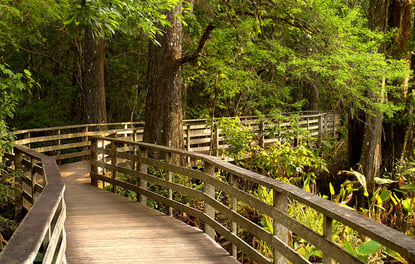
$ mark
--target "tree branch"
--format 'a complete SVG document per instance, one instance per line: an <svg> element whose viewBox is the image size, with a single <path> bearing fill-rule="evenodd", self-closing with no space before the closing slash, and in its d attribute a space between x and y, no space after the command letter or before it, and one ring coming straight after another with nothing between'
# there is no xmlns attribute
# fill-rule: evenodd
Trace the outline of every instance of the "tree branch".
<svg viewBox="0 0 415 264"><path fill-rule="evenodd" d="M200 55L208 39L210 34L216 26L211 23L206 27L204 34L199 41L198 49L197 47L196 51L193 54L182 57L179 59L177 61L179 65L182 65L189 62L196 60Z"/></svg>

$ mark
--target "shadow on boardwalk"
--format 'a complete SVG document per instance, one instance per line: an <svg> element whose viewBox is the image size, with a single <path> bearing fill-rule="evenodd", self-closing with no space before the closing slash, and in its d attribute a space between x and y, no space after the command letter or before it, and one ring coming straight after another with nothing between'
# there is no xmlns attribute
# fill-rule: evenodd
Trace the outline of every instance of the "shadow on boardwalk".
<svg viewBox="0 0 415 264"><path fill-rule="evenodd" d="M206 234L179 221L135 202L119 196L115 194L97 189L89 184L89 163L80 162L61 166L61 172L67 186L65 196L67 207L67 218L65 227L67 235L67 246L66 255L68 263L213 263L239 263L224 250L214 243Z"/></svg>

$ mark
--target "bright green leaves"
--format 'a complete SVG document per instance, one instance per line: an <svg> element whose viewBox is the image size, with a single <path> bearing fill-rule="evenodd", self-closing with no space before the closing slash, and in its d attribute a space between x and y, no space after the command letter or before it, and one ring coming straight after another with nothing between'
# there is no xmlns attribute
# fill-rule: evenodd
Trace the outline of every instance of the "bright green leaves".
<svg viewBox="0 0 415 264"><path fill-rule="evenodd" d="M159 2L151 1L138 1L134 0L130 1L114 0L90 0L86 1L82 0L71 0L71 7L67 12L65 20L65 25L74 25L80 28L91 28L96 36L114 35L116 31L120 30L127 33L132 33L138 29L140 29L151 37L162 33L161 28L170 25L163 11L171 9L177 2L176 0L167 0Z"/></svg>
<svg viewBox="0 0 415 264"><path fill-rule="evenodd" d="M118 1L114 1L116 5L114 5L108 1L94 0L74 0L70 2L70 8L68 9L64 23L65 25L69 25L73 24L77 27L84 28L91 28L93 31L95 36L113 35L119 27L120 23L123 19L118 9L120 6Z"/></svg>
<svg viewBox="0 0 415 264"><path fill-rule="evenodd" d="M29 71L25 70L23 74L21 73L15 73L9 69L7 65L0 64L0 157L3 155L4 151L10 147L11 138L8 132L8 128L6 124L6 119L13 117L19 99L23 95L23 91L28 87L31 87L34 82Z"/></svg>
<svg viewBox="0 0 415 264"><path fill-rule="evenodd" d="M250 145L255 135L249 128L243 125L240 121L238 117L233 118L223 118L220 120L218 125L222 130L225 136L225 141L229 146L227 150L227 155L237 160L245 158L245 155L249 152L251 147Z"/></svg>
<svg viewBox="0 0 415 264"><path fill-rule="evenodd" d="M362 243L355 249L354 250L352 246L346 239L345 242L345 248L348 252L362 260L366 262L368 261L370 255L376 253L376 251L380 249L381 248L381 244L373 240L369 240Z"/></svg>

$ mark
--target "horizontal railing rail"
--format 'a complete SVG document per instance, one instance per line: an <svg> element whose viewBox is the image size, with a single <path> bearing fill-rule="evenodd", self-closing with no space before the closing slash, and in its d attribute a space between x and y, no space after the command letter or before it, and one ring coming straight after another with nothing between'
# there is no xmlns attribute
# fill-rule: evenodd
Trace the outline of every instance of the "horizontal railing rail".
<svg viewBox="0 0 415 264"><path fill-rule="evenodd" d="M16 139L16 144L24 145L38 152L43 153L49 156L53 156L59 161L70 162L76 160L89 158L90 154L90 143L89 138L92 136L103 136L111 134L121 138L137 141L142 141L143 137L144 126L144 122L122 122L118 123L109 123L65 126L46 128L30 129L14 131L13 134ZM223 132L210 121L206 119L184 120L184 139L186 150L190 151L208 153L212 154L215 150L224 149L228 146L225 144ZM340 117L331 111L330 113L304 113L298 116L297 126L302 129L309 131L310 136L315 137L320 143L324 136L335 136L340 121ZM293 125L287 121L284 122L270 119L261 120L253 116L240 117L241 122L250 128L254 132L260 135L260 139L261 145L266 146L275 142L278 135L270 132L274 130L277 125L279 130L291 131Z"/></svg>
<svg viewBox="0 0 415 264"><path fill-rule="evenodd" d="M290 233L308 242L323 252L323 263L331 263L333 259L339 263L363 263L362 260L344 250L342 244L333 237L333 224L342 225L352 229L362 237L369 238L398 253L407 259L409 263L415 263L415 239L374 221L346 208L296 187L241 168L211 156L149 144L108 137L91 137L91 183L102 188L130 197L201 228L211 237L221 244L235 257L253 260L258 263L285 263L287 259L293 263L312 263L294 250L288 238ZM295 206L310 208L322 218L322 230L314 230L309 226L288 213L288 208ZM259 198L260 193L269 194L270 198L266 201ZM260 220L267 220L268 225L262 224Z"/></svg>
<svg viewBox="0 0 415 264"><path fill-rule="evenodd" d="M23 146L15 145L14 150L14 155L7 155L6 158L11 165L10 168L15 170L22 176L17 178L18 182L17 188L15 196L16 202L16 213L17 217L23 214L24 209L29 211L26 214L6 246L0 254L0 263L5 264L38 263L66 263L65 255L66 243L66 236L64 226L66 215L66 207L64 197L65 185L58 168L55 159L36 152Z"/></svg>

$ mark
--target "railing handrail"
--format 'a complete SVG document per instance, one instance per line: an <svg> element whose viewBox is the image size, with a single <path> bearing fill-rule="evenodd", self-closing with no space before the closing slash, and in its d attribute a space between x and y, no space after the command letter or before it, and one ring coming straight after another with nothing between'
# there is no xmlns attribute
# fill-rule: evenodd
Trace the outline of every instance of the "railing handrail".
<svg viewBox="0 0 415 264"><path fill-rule="evenodd" d="M239 167L212 156L183 150L173 149L163 146L114 138L95 136L93 141L109 142L123 146L130 145L142 149L152 150L171 155L175 154L187 157L207 163L214 167L225 171L240 178L273 190L278 193L304 204L314 209L323 214L325 218L332 220L336 220L348 226L362 234L376 241L408 258L411 263L415 263L415 239L405 235L400 232L357 213L325 199L289 184L279 181ZM106 152L99 152L111 156L111 153L117 153L115 149L110 149ZM140 163L146 160L140 157ZM110 163L111 168L115 168L114 164Z"/></svg>
<svg viewBox="0 0 415 264"><path fill-rule="evenodd" d="M12 135L16 135L33 132L39 132L57 130L62 129L60 130L77 128L96 127L114 126L137 125L144 125L144 121L128 121L126 122L117 122L103 123L81 124L67 125L50 127L42 128L20 129L11 132ZM316 117L327 114L333 112L309 111L302 112L292 112L282 113L282 115L295 114L300 114L300 116L305 118ZM210 119L204 118L200 118L198 119L186 119L182 121L185 126L187 123L199 123L197 122L204 123ZM239 119L257 119L259 120L258 116L240 116ZM235 118L232 116L228 117L223 117L224 118ZM220 118L215 118L216 121L222 118L221 116Z"/></svg>
<svg viewBox="0 0 415 264"><path fill-rule="evenodd" d="M65 185L58 168L55 159L29 149L23 146L14 145L15 155L23 154L27 155L36 160L41 162L46 183L42 191L16 230L6 246L0 254L0 263L9 264L16 263L33 263L41 250L45 252L41 252L44 263L60 263L65 261L65 254L66 240L63 225L66 216L66 212L64 198ZM15 164L15 166L20 166L23 164ZM59 215L55 214L60 210Z"/></svg>
<svg viewBox="0 0 415 264"><path fill-rule="evenodd" d="M90 152L90 146L89 137L97 135L106 135L109 133L118 133L120 137L127 137L136 141L142 141L144 122L120 122L116 123L86 124L35 129L25 129L12 132L16 139L15 143L27 146L35 150L54 157L60 162L63 160L69 160L73 162L74 158L84 160L89 158ZM191 120L183 120L185 150L209 153L219 153L217 150L227 148L221 128L214 125L207 119L195 119ZM318 143L322 141L324 137L332 137L336 136L336 129L339 123L339 116L332 112L320 113L307 113L300 114L298 124L301 128L309 130L309 135L315 137ZM290 122L280 122L274 119L262 119L256 116L239 117L242 123L260 135L259 143L263 146L267 146L277 140L272 135L273 131L272 124L288 131L292 131ZM278 132L275 136L279 136Z"/></svg>

